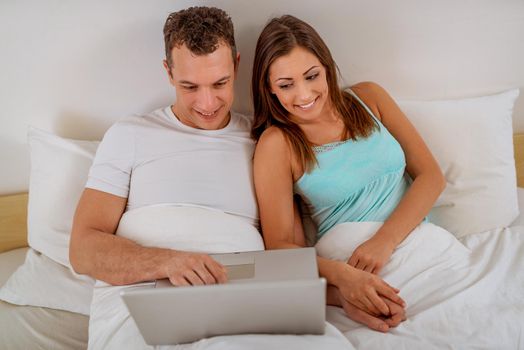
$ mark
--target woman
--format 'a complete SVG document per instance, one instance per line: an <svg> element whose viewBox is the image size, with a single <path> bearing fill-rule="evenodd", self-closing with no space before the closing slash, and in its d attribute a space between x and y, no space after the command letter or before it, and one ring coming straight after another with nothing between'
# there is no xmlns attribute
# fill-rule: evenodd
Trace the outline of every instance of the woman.
<svg viewBox="0 0 524 350"><path fill-rule="evenodd" d="M377 276L397 246L425 217L444 188L445 180L435 160L418 133L384 89L374 83L360 83L343 92L338 86L336 65L327 47L316 31L306 23L292 16L287 15L270 21L263 30L257 42L253 69L252 86L255 115L252 136L258 141L254 159L254 178L265 243L269 249L299 247L305 243L303 231L295 229L293 195L298 194L307 206L318 229L317 239L338 223L356 221L379 221L384 223L371 239L364 242L355 250L347 263L318 258L320 275L326 278L330 286L328 290L328 304L342 305L350 317L382 332L402 321L392 316L403 314L398 309L406 306L396 290ZM359 309L386 321L369 324Z"/></svg>

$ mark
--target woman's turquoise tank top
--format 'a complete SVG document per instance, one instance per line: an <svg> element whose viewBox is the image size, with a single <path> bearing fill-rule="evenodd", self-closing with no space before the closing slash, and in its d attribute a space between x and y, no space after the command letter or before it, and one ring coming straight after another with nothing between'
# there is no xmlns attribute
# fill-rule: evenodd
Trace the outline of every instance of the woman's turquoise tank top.
<svg viewBox="0 0 524 350"><path fill-rule="evenodd" d="M375 120L378 126L369 137L344 141L313 147L319 164L309 173L305 173L294 185L294 192L300 195L318 229L317 240L337 223L361 221L385 221L397 206L409 186L409 180L405 170L406 163L404 153L400 145L370 110L355 94L350 91L355 98L361 103Z"/></svg>

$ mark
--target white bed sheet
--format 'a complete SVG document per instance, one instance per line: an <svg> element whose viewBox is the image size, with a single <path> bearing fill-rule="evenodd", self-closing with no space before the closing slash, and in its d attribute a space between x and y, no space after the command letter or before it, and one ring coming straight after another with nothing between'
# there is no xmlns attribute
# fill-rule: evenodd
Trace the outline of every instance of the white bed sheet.
<svg viewBox="0 0 524 350"><path fill-rule="evenodd" d="M386 271L384 279L401 290L401 294L408 304L407 310L407 320L386 334L379 333L357 324L348 319L340 308L328 307L327 320L342 332L356 349L520 349L524 348L524 226L513 226L509 228L498 229L465 237L462 242L464 251L457 245L449 241L444 244L426 231L420 241L426 241L426 251L415 243L414 249L400 254L393 265L396 271ZM431 265L424 266L419 263L424 259L431 259Z"/></svg>

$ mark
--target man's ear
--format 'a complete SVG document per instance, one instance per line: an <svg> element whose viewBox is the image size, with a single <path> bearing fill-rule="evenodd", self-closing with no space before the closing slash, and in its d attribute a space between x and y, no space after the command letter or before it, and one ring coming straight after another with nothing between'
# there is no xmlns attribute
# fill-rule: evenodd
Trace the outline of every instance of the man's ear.
<svg viewBox="0 0 524 350"><path fill-rule="evenodd" d="M163 60L163 65L167 73L169 80L172 85L174 85L174 83L171 69L166 59Z"/></svg>
<svg viewBox="0 0 524 350"><path fill-rule="evenodd" d="M235 70L235 77L236 75L237 74L240 61L240 54L238 51L236 55Z"/></svg>

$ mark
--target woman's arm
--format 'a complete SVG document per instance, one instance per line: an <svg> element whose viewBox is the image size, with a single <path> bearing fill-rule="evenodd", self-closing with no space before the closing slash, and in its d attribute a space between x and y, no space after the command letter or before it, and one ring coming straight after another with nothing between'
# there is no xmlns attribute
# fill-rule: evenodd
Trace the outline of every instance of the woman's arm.
<svg viewBox="0 0 524 350"><path fill-rule="evenodd" d="M413 180L412 184L394 211L372 238L357 248L349 260L350 265L372 273L378 273L387 262L392 252L405 238L426 216L445 187L445 179L435 159L419 134L395 102L383 88L374 83L367 82L358 84L351 89L367 104L401 146L405 154L406 160L406 170Z"/></svg>
<svg viewBox="0 0 524 350"><path fill-rule="evenodd" d="M254 158L254 180L264 240L267 249L297 248L303 246L304 234L300 238L295 229L293 191L293 175L290 149L283 133L278 128L270 128L265 131L258 142ZM398 291L387 284L377 276L353 268L343 262L330 260L319 257L317 259L320 275L326 278L328 283L337 286L345 300L359 308L375 315L381 314L389 315L389 309L383 298L388 298L399 305L404 306L402 299L397 295Z"/></svg>

